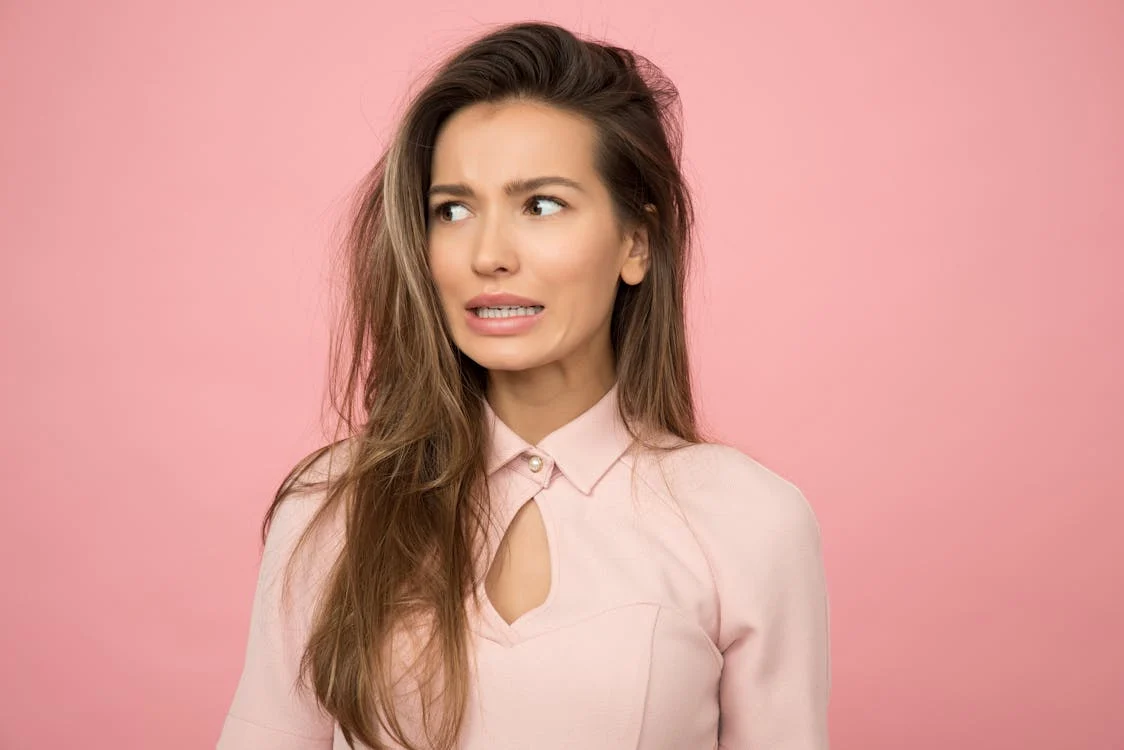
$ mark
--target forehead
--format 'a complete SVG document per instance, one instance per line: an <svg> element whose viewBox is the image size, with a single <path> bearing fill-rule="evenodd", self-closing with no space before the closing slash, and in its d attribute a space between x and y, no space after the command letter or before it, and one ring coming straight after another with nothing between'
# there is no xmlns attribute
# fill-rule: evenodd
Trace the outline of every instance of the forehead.
<svg viewBox="0 0 1124 750"><path fill-rule="evenodd" d="M432 176L435 182L449 179L475 181L482 184L501 183L514 177L527 178L547 174L558 174L580 178L594 173L593 154L595 131L593 125L583 117L545 104L529 102L478 103L464 107L450 116L439 131L434 145Z"/></svg>

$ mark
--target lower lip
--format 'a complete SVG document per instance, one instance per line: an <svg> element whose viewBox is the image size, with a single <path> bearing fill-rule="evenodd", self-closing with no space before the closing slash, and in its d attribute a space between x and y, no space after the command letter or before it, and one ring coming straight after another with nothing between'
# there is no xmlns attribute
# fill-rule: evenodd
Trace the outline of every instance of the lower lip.
<svg viewBox="0 0 1124 750"><path fill-rule="evenodd" d="M545 311L545 308L537 313L530 315L515 316L503 318L480 318L470 309L466 309L466 324L474 332L485 335L512 335L524 333L532 328L540 319Z"/></svg>

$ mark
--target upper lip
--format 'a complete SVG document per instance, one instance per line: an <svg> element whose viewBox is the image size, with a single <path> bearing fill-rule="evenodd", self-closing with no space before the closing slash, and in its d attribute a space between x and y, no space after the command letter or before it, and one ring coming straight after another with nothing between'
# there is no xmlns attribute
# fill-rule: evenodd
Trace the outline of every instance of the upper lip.
<svg viewBox="0 0 1124 750"><path fill-rule="evenodd" d="M475 296L466 303L466 309L481 307L512 306L521 306L525 307L536 306L544 306L535 300L508 293L493 293L491 294L483 294Z"/></svg>

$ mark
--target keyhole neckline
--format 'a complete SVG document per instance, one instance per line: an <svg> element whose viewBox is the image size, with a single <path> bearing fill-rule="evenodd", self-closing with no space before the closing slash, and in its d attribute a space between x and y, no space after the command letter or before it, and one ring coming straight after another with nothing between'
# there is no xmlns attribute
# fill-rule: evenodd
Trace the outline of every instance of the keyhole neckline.
<svg viewBox="0 0 1124 750"><path fill-rule="evenodd" d="M537 491L513 507L502 520L504 526L500 529L495 555L485 563L484 573L476 587L481 611L485 619L508 646L514 645L527 637L538 619L550 609L557 596L558 589L559 567L558 540L551 514ZM536 503L542 523L548 559L549 585L545 598L542 602L526 610L509 623L498 611L487 591L487 581L491 568L500 552L500 546L508 532L515 517L523 507L532 502Z"/></svg>

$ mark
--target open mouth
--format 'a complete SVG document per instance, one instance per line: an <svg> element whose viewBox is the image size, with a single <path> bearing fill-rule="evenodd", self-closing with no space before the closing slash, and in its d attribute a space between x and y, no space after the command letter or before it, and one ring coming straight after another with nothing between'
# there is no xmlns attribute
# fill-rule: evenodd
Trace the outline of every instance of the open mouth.
<svg viewBox="0 0 1124 750"><path fill-rule="evenodd" d="M545 306L493 306L489 307L479 307L471 308L472 313L480 318L497 319L530 316L537 314L543 310Z"/></svg>

